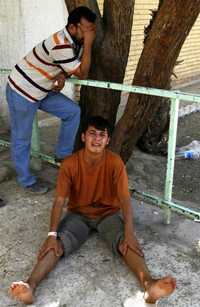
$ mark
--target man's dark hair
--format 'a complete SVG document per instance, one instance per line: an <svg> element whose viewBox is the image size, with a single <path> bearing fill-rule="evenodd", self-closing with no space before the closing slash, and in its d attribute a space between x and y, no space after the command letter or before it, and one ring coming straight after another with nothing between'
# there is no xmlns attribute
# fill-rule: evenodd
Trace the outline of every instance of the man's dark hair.
<svg viewBox="0 0 200 307"><path fill-rule="evenodd" d="M88 118L83 128L83 131L81 132L85 133L89 126L92 126L99 130L103 131L107 130L109 138L111 135L111 130L112 130L108 120L100 116L92 116Z"/></svg>
<svg viewBox="0 0 200 307"><path fill-rule="evenodd" d="M96 14L91 11L88 7L82 6L80 6L71 11L68 17L68 21L67 25L71 24L78 25L76 24L80 23L81 18L85 18L88 21L94 23L96 19Z"/></svg>

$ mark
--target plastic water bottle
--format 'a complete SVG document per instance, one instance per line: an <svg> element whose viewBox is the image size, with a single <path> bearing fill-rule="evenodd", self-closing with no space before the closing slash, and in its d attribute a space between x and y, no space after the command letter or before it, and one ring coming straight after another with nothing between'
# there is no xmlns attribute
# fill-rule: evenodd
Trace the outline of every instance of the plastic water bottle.
<svg viewBox="0 0 200 307"><path fill-rule="evenodd" d="M182 159L186 159L195 160L200 159L200 141L194 140L189 144L187 145L182 147L178 147L176 148L176 152L175 156L176 160Z"/></svg>
<svg viewBox="0 0 200 307"><path fill-rule="evenodd" d="M195 160L200 159L200 152L198 151L192 150L189 150L185 151L178 151L175 156L176 160L182 159Z"/></svg>

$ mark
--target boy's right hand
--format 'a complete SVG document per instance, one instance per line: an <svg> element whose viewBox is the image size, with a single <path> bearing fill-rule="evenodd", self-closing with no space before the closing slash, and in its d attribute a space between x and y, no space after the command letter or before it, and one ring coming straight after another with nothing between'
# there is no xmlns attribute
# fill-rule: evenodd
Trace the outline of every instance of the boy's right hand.
<svg viewBox="0 0 200 307"><path fill-rule="evenodd" d="M61 256L63 252L57 239L55 236L49 236L45 241L39 250L38 256L38 260L40 260L52 249L57 257Z"/></svg>

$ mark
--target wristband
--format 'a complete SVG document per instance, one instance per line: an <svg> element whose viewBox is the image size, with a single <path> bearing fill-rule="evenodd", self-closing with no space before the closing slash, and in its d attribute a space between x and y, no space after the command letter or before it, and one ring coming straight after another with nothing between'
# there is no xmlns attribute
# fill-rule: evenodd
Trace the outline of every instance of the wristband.
<svg viewBox="0 0 200 307"><path fill-rule="evenodd" d="M48 233L48 237L51 236L53 236L57 238L57 232L51 231L49 232Z"/></svg>

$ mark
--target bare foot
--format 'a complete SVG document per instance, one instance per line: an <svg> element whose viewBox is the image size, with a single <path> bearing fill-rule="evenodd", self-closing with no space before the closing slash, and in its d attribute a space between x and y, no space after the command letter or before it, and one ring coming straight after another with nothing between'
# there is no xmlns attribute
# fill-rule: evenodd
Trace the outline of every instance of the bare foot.
<svg viewBox="0 0 200 307"><path fill-rule="evenodd" d="M149 281L145 283L145 301L148 303L154 303L159 299L163 297L166 297L172 294L176 287L176 280L173 278L169 276L161 279Z"/></svg>
<svg viewBox="0 0 200 307"><path fill-rule="evenodd" d="M33 296L33 292L31 288L28 283L26 283L22 281L16 281L18 282L13 282L10 287L9 291L12 297L16 299L17 299L25 304L32 304L33 302L34 297Z"/></svg>

